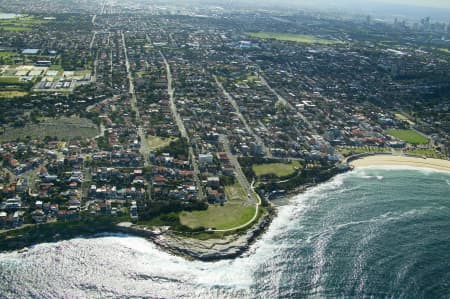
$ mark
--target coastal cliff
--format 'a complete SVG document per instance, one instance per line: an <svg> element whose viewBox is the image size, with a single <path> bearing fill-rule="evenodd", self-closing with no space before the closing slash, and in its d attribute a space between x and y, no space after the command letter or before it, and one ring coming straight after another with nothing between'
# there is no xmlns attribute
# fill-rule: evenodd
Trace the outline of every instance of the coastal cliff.
<svg viewBox="0 0 450 299"><path fill-rule="evenodd" d="M161 248L176 255L182 256L188 259L192 259L206 261L211 261L236 258L248 250L251 245L265 232L276 215L276 209L268 209L270 210L257 221L251 228L218 238L212 238L204 240L195 237L195 235L191 236L185 236L178 233L167 231L163 232L132 226L119 226L115 228L124 233L141 236L151 240Z"/></svg>

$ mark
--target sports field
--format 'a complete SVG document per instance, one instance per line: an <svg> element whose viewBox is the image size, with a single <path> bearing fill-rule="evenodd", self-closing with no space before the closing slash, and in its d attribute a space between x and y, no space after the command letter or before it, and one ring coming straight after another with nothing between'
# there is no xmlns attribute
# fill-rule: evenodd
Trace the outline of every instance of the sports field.
<svg viewBox="0 0 450 299"><path fill-rule="evenodd" d="M420 134L412 130L403 130L391 129L386 132L390 135L407 143L416 144L426 144L430 141L427 138Z"/></svg>
<svg viewBox="0 0 450 299"><path fill-rule="evenodd" d="M307 44L312 44L331 45L341 43L335 40L325 39L309 35L288 34L284 33L264 32L259 32L257 33L247 33L251 37L265 39L274 39L284 41L289 41Z"/></svg>
<svg viewBox="0 0 450 299"><path fill-rule="evenodd" d="M278 177L283 177L288 176L292 174L296 171L296 169L300 168L303 166L297 161L293 161L289 163L275 163L261 164L253 165L252 168L256 176L258 177L266 175L274 175Z"/></svg>

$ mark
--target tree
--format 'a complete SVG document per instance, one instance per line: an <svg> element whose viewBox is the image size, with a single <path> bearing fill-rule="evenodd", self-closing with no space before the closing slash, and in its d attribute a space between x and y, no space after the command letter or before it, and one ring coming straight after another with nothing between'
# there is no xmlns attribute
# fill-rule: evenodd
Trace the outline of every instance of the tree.
<svg viewBox="0 0 450 299"><path fill-rule="evenodd" d="M285 113L287 111L287 107L285 103L281 101L279 101L276 103L276 107L277 113Z"/></svg>

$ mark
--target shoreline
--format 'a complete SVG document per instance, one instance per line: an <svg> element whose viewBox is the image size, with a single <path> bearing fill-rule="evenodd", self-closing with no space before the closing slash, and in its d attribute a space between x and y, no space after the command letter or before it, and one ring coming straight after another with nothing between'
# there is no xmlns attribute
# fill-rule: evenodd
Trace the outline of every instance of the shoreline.
<svg viewBox="0 0 450 299"><path fill-rule="evenodd" d="M253 224L247 228L222 237L203 240L192 237L179 235L171 231L132 225L122 225L125 223L105 225L95 228L90 225L84 232L78 233L74 231L49 235L43 238L35 237L28 238L22 235L17 238L11 238L12 243L9 249L1 250L0 253L23 250L42 243L63 241L79 237L90 238L103 233L121 233L144 238L158 247L162 251L190 260L195 260L209 262L236 258L247 252L250 248L267 230L277 215L278 204L272 203L270 208ZM398 156L387 154L374 154L370 155L360 155L347 158L347 164L353 168L361 168L398 166L413 169L430 169L436 171L450 173L450 161L428 158L405 156ZM332 179L340 173L336 173L330 178L319 182L306 184L295 188L279 199L287 200ZM38 232L34 227L27 229Z"/></svg>
<svg viewBox="0 0 450 299"><path fill-rule="evenodd" d="M195 260L211 262L228 259L233 259L239 257L250 249L251 245L255 243L267 230L277 214L277 205L272 203L265 213L261 215L257 221L248 227L231 234L218 238L214 238L203 240L194 237L184 236L178 234L170 231L170 229L162 230L159 228L139 227L130 223L121 223L111 224L106 227L96 229L94 225L89 225L82 234L75 231L63 233L56 231L44 238L38 234L30 236L21 235L17 237L9 239L10 243L8 249L0 251L1 252L19 251L42 243L63 241L79 237L90 238L102 233L124 233L133 236L143 237L154 244L162 250L171 254L182 257L188 260ZM336 172L325 179L314 182L301 185L289 191L285 196L281 197L288 200L294 196L301 194L314 187L322 183L329 181L341 172ZM31 230L38 233L34 225ZM48 224L43 226L48 228ZM26 230L21 232L26 234Z"/></svg>
<svg viewBox="0 0 450 299"><path fill-rule="evenodd" d="M250 227L248 229L225 236L222 238L215 238L204 240L196 239L191 237L183 236L171 233L167 234L162 234L150 240L162 250L189 260L194 260L206 262L213 262L217 261L237 258L249 250L252 245L265 233L278 213L274 207L265 214L261 216L259 220Z"/></svg>
<svg viewBox="0 0 450 299"><path fill-rule="evenodd" d="M189 260L195 260L209 262L237 258L246 252L263 234L269 227L277 213L276 208L271 208L259 218L257 222L245 230L219 238L215 238L204 240L197 239L176 234L167 230L152 229L145 227L122 225L125 223L114 224L98 229L92 229L79 233L74 232L58 233L45 236L46 237L38 236L26 237L21 233L18 238L8 238L9 244L8 248L0 249L0 254L14 252L25 252L31 248L38 245L48 243L50 244L77 238L83 238L87 239L100 237L105 234L121 234L143 238L152 243L158 248L163 251ZM36 227L29 227L32 231L37 232Z"/></svg>
<svg viewBox="0 0 450 299"><path fill-rule="evenodd" d="M355 168L374 167L381 167L396 166L420 169L429 169L442 172L450 172L450 160L444 160L438 159L413 156L404 156L388 154L375 154L373 155L367 155L354 157L350 157L348 164Z"/></svg>

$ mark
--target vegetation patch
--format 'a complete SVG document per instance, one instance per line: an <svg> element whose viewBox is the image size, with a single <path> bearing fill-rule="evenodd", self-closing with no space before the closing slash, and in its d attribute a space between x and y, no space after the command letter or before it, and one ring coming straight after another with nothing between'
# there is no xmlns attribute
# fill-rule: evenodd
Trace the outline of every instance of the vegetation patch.
<svg viewBox="0 0 450 299"><path fill-rule="evenodd" d="M247 195L244 188L238 183L237 182L233 185L227 186L225 186L225 193L228 201L242 201L246 199L247 197Z"/></svg>
<svg viewBox="0 0 450 299"><path fill-rule="evenodd" d="M202 227L206 228L221 229L231 229L244 224L251 220L255 213L255 206L249 206L233 203L227 203L224 205L210 205L207 210L203 211L183 212L180 213L180 223L193 229Z"/></svg>
<svg viewBox="0 0 450 299"><path fill-rule="evenodd" d="M180 218L177 212L172 212L170 213L165 213L147 220L139 220L138 223L139 226L143 226L149 228L153 227L157 227L170 226L172 230L181 231L188 231L191 229L187 227L184 227L180 222Z"/></svg>
<svg viewBox="0 0 450 299"><path fill-rule="evenodd" d="M406 154L415 155L421 156L429 158L442 159L446 159L445 155L435 150L429 149L413 149L409 150L406 150L405 152Z"/></svg>
<svg viewBox="0 0 450 299"><path fill-rule="evenodd" d="M25 84L25 82L24 81L20 81L20 79L21 78L17 77L3 76L5 77L0 77L0 86L3 85L14 85Z"/></svg>
<svg viewBox="0 0 450 299"><path fill-rule="evenodd" d="M242 76L236 79L236 83L240 84L245 83L250 83L261 82L260 78L259 77L255 75L248 74L243 76Z"/></svg>
<svg viewBox="0 0 450 299"><path fill-rule="evenodd" d="M168 153L173 156L177 158L182 157L188 157L189 153L188 152L188 144L186 139L184 138L177 138L168 145L164 147L160 148L156 151L156 155L158 155L164 153Z"/></svg>
<svg viewBox="0 0 450 299"><path fill-rule="evenodd" d="M410 125L415 125L415 123L409 119L409 118L402 114L400 113L399 113L395 114L395 116L396 118L406 122Z"/></svg>
<svg viewBox="0 0 450 299"><path fill-rule="evenodd" d="M289 176L295 173L298 169L302 168L302 166L299 161L293 161L289 163L273 163L253 165L252 168L256 176L259 177L267 175L274 175L278 177L284 177Z"/></svg>
<svg viewBox="0 0 450 299"><path fill-rule="evenodd" d="M16 26L0 26L0 30L2 30L12 32L22 32L31 31L32 29L28 27Z"/></svg>
<svg viewBox="0 0 450 299"><path fill-rule="evenodd" d="M257 33L248 33L249 37L264 39L273 39L283 41L290 41L300 43L308 44L312 44L331 45L341 43L340 41L319 38L314 36L306 35L288 34L284 33L264 32L259 32Z"/></svg>
<svg viewBox="0 0 450 299"><path fill-rule="evenodd" d="M0 56L1 58L14 56L18 54L14 52L0 52Z"/></svg>
<svg viewBox="0 0 450 299"><path fill-rule="evenodd" d="M246 226L237 230L231 231L199 231L188 235L189 237L201 240L222 239L227 236L234 234L239 234L243 232L244 232L250 228L250 226ZM271 209L269 210L263 206L260 206L258 211L258 215L253 223L255 223L259 221L264 215L268 213Z"/></svg>
<svg viewBox="0 0 450 299"><path fill-rule="evenodd" d="M446 48L436 48L435 50L444 54L450 55L450 50Z"/></svg>
<svg viewBox="0 0 450 299"><path fill-rule="evenodd" d="M23 127L13 127L7 128L2 132L0 132L0 141L11 141L28 137L35 139L43 138L47 136L56 137L61 140L67 140L74 139L79 137L84 138L91 138L97 135L99 131L96 125L88 119L78 118L58 118L56 119L50 119L38 124L27 124Z"/></svg>
<svg viewBox="0 0 450 299"><path fill-rule="evenodd" d="M407 143L416 144L426 144L430 141L427 138L416 132L412 130L401 130L391 129L386 132L390 135Z"/></svg>
<svg viewBox="0 0 450 299"><path fill-rule="evenodd" d="M0 99L5 98L13 98L26 96L30 93L27 92L15 91L0 91Z"/></svg>
<svg viewBox="0 0 450 299"><path fill-rule="evenodd" d="M83 235L87 235L105 232L115 232L117 229L116 224L119 220L106 217L99 217L95 219L90 217L75 221L62 222L39 224L41 225L31 225L21 228L0 233L0 251L13 250L21 249L21 248L39 243L48 242L52 242L69 239Z"/></svg>
<svg viewBox="0 0 450 299"><path fill-rule="evenodd" d="M42 18L39 18L32 16L23 15L23 16L18 17L10 19L4 19L0 20L0 28L7 31L19 32L20 31L31 31L33 26L49 23L49 20L46 20Z"/></svg>
<svg viewBox="0 0 450 299"><path fill-rule="evenodd" d="M167 138L163 138L161 137L148 135L146 139L147 147L150 151L153 151L169 146L171 142L173 142L177 140L178 139L173 137Z"/></svg>
<svg viewBox="0 0 450 299"><path fill-rule="evenodd" d="M350 146L342 146L344 147L339 147L337 148L340 153L345 157L351 156L356 154L373 153L388 153L392 151L389 148L379 147L366 146L362 147Z"/></svg>

